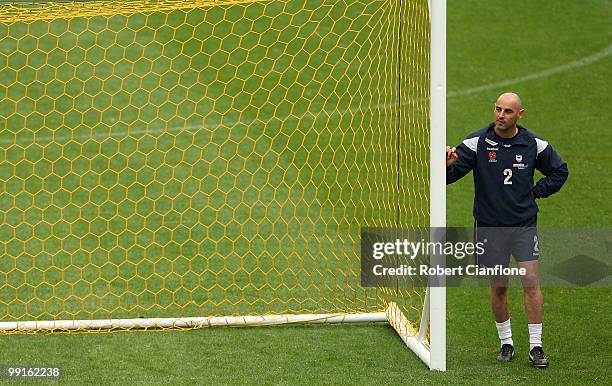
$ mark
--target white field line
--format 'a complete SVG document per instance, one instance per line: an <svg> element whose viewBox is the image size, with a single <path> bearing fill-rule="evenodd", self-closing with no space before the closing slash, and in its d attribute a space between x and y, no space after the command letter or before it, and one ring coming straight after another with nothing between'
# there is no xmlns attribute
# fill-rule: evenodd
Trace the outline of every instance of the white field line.
<svg viewBox="0 0 612 386"><path fill-rule="evenodd" d="M612 43L604 49L594 54L571 62L519 77L498 82L491 83L457 91L451 91L447 93L447 98L450 98L472 94L487 90L495 89L508 86L527 81L544 78L576 68L588 65L598 61L612 54Z"/></svg>
<svg viewBox="0 0 612 386"><path fill-rule="evenodd" d="M317 113L307 112L298 116L294 115L283 117L273 117L263 120L257 118L249 121L242 119L225 123L205 123L201 125L172 127L168 128L151 128L131 129L127 131L99 134L72 136L46 136L38 137L33 141L27 140L23 141L19 140L15 142L12 138L0 138L0 145L21 145L33 143L64 142L69 140L86 139L101 139L139 135L156 135L168 132L177 132L185 130L217 129L221 127L231 128L239 124L250 126L257 123L264 125L274 120L290 121L294 120L298 121L307 118L314 120L324 115L328 118L338 115L353 114L360 112L379 110L385 110L418 102L413 99L399 103L360 106L348 109L331 111L323 110ZM469 95L488 90L504 87L531 80L539 79L591 64L600 60L612 54L612 43L602 50L586 57L558 66L512 79L482 85L457 91L447 91L447 98Z"/></svg>
<svg viewBox="0 0 612 386"><path fill-rule="evenodd" d="M213 131L214 129L225 128L230 129L238 125L242 124L248 127L256 124L265 125L275 120L284 122L299 121L306 119L315 120L321 117L328 119L336 116L340 116L362 112L378 110L387 110L411 104L418 100L412 99L401 103L383 103L375 105L363 105L347 109L325 110L316 113L308 112L298 115L293 114L283 117L271 117L267 119L261 119L257 118L249 120L245 119L240 119L232 121L205 123L201 125L181 126L165 128L143 128L131 129L127 131L120 131L109 133L94 133L90 135L60 135L40 136L36 137L34 141L29 140L20 140L14 141L13 138L0 138L0 144L5 145L25 145L33 143L65 142L71 140L104 139L109 138L142 135L159 135L165 133L188 131L206 130Z"/></svg>

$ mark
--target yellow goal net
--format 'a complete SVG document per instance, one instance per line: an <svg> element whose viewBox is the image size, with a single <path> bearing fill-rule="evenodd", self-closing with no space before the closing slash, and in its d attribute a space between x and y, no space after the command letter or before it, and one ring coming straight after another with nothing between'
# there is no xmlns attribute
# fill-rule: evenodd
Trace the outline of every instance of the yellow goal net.
<svg viewBox="0 0 612 386"><path fill-rule="evenodd" d="M401 313L404 328L419 329L426 288L362 288L360 284L360 227L429 227L429 13L427 0L341 1L308 0L228 1L131 0L125 1L0 2L0 330L7 332L199 327L249 320L255 324L348 320L361 313L377 321L385 310Z"/></svg>

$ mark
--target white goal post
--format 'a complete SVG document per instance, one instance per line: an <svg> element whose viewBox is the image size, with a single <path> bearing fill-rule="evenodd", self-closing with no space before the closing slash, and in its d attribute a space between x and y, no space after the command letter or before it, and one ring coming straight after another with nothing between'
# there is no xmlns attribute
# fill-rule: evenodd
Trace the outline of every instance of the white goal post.
<svg viewBox="0 0 612 386"><path fill-rule="evenodd" d="M430 67L431 81L430 144L430 225L432 227L446 227L446 183L445 160L446 132L446 0L430 0L431 40ZM428 289L430 333L430 370L446 371L446 289L444 281ZM432 256L433 264L444 265L444 256Z"/></svg>

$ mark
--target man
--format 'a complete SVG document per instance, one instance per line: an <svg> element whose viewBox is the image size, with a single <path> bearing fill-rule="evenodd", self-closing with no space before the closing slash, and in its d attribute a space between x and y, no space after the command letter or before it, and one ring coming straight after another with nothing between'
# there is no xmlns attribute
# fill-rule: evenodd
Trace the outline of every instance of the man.
<svg viewBox="0 0 612 386"><path fill-rule="evenodd" d="M474 206L475 228L477 240L485 243L485 253L478 257L478 264L490 267L498 265L507 267L511 253L519 266L527 271L521 279L524 290L524 303L528 321L530 345L529 360L534 367L547 367L549 362L542 349L542 316L543 300L538 277L538 261L539 253L536 229L538 207L534 200L547 197L560 190L568 176L567 166L547 142L517 123L524 113L520 97L513 93L504 93L495 101L494 122L470 135L456 148L447 147L447 185L455 182L473 170L475 191ZM491 303L501 344L501 348L497 360L509 361L515 356L508 307L508 276L496 276L491 278ZM545 177L533 184L535 169L539 170Z"/></svg>

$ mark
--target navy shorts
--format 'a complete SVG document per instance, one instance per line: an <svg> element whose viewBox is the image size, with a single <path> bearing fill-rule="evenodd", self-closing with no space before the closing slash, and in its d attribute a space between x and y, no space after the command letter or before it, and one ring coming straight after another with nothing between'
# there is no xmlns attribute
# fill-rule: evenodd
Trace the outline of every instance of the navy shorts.
<svg viewBox="0 0 612 386"><path fill-rule="evenodd" d="M534 217L524 222L511 227L490 226L479 222L475 223L475 238L477 242L483 243L484 251L482 254L476 254L476 264L487 267L493 267L499 265L508 268L511 254L517 262L538 260L540 254L539 249L537 233L537 216Z"/></svg>

